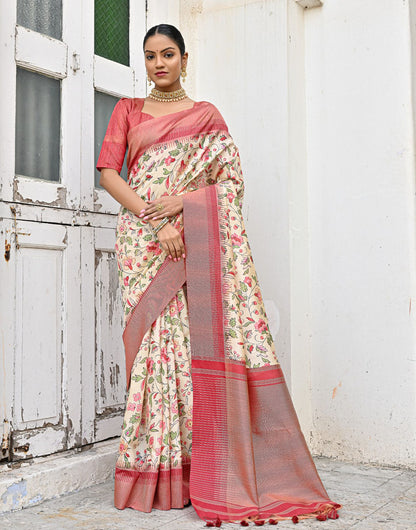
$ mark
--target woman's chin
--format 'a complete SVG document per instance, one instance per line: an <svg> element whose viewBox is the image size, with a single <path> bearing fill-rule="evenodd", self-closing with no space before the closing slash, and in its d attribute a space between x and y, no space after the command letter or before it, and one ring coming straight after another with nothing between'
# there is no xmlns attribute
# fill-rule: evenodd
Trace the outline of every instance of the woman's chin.
<svg viewBox="0 0 416 530"><path fill-rule="evenodd" d="M172 81L172 80L161 78L154 81L155 87L156 89L161 90L168 90L166 89L172 90L176 90L180 88L180 83L177 83L177 80Z"/></svg>

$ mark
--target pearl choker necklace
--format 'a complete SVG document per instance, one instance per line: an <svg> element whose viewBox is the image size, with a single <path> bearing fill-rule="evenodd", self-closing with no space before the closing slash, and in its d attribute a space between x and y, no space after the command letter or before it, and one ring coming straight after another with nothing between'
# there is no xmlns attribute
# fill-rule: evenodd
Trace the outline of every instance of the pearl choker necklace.
<svg viewBox="0 0 416 530"><path fill-rule="evenodd" d="M148 97L157 101L166 102L174 102L182 100L188 97L183 87L175 91L171 92L164 92L157 89L153 88L148 96Z"/></svg>

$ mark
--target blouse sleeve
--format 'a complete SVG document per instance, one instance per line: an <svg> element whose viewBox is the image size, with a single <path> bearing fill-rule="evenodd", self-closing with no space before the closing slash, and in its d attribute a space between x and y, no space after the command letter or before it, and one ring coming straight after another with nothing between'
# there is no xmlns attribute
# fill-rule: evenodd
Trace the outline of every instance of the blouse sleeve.
<svg viewBox="0 0 416 530"><path fill-rule="evenodd" d="M119 100L115 106L108 125L96 166L98 170L105 168L115 169L119 173L120 173L123 163L127 145L127 134L128 130L127 115L128 110L126 104L126 98Z"/></svg>

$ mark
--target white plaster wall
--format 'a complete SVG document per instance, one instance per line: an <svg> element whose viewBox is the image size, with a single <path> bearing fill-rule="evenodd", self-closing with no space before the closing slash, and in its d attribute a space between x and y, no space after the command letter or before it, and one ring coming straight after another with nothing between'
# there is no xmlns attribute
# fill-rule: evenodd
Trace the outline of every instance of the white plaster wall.
<svg viewBox="0 0 416 530"><path fill-rule="evenodd" d="M305 40L307 115L307 165L309 185L309 210L312 334L312 356L311 369L313 424L313 448L315 452L344 459L410 466L416 466L416 460L415 249L415 220L414 143L412 121L409 14L408 1L334 0L325 2L323 7L305 12Z"/></svg>
<svg viewBox="0 0 416 530"><path fill-rule="evenodd" d="M272 330L276 339L277 352L290 385L290 299L288 207L287 86L286 2L282 0L236 0L225 2L214 0L198 1L180 1L180 27L184 34L189 52L189 77L185 86L196 100L208 100L217 106L227 122L230 132L240 149L245 180L244 212L247 230Z"/></svg>

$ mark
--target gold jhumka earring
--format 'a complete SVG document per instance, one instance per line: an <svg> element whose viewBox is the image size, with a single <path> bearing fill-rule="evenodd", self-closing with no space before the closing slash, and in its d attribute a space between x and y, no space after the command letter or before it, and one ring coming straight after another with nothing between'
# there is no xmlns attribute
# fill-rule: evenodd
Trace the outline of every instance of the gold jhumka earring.
<svg viewBox="0 0 416 530"><path fill-rule="evenodd" d="M148 73L147 75L147 79L149 86L152 84L152 81Z"/></svg>
<svg viewBox="0 0 416 530"><path fill-rule="evenodd" d="M186 73L186 68L184 68L186 67L182 68L181 73L182 81L184 82L186 81L187 71Z"/></svg>

